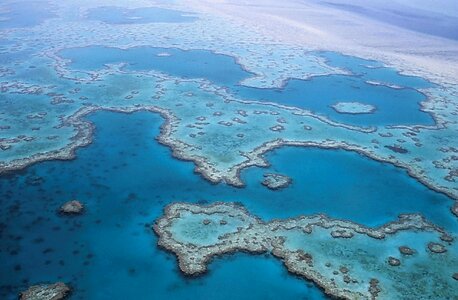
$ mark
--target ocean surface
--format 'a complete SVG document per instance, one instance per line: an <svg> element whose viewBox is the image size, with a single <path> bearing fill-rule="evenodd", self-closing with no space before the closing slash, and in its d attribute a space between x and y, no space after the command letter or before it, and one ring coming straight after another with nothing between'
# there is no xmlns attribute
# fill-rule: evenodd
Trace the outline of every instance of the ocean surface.
<svg viewBox="0 0 458 300"><path fill-rule="evenodd" d="M171 149L156 142L163 119L157 114L146 112L128 113L98 112L87 117L96 127L92 145L76 150L76 158L69 161L51 161L39 163L0 178L0 299L16 299L19 292L36 283L62 281L69 283L73 288L72 299L327 299L324 293L312 283L289 274L280 261L269 255L236 254L223 256L210 263L208 274L194 278L184 277L178 268L175 255L158 248L156 236L150 227L168 204L179 201L207 204L219 201L240 202L253 214L265 220L323 213L333 218L348 220L370 227L376 227L394 220L402 213L421 213L431 221L455 233L458 225L449 208L453 201L445 195L433 191L409 176L406 171L388 164L375 161L350 151L313 148L284 147L265 154L271 165L267 168L252 167L242 171L241 176L246 186L238 189L224 184L212 184L194 172L194 163L176 160L171 154ZM428 100L420 90L433 87L432 83L419 77L405 76L379 62L352 57L333 52L312 52L303 54L318 56L331 66L348 71L351 75L316 76L306 79L286 78L283 86L276 88L256 88L242 85L241 81L257 75L245 70L233 57L199 49L184 50L176 48L138 47L123 50L104 46L64 49L57 54L70 61L67 66L71 72L89 72L106 68L108 64L127 63L122 69L129 72L157 71L169 76L187 79L204 79L226 89L228 93L241 99L271 102L305 109L338 122L360 126L413 125L434 125L434 118L422 109L421 102ZM128 9L111 5L90 10L87 14L72 16L78 21L102 22L104 26L153 23L183 23L195 21L199 16L187 12L154 8ZM0 29L36 26L55 16L54 8L44 2L29 2L0 4ZM63 90L73 86L63 79L34 66L23 75L41 85L55 84ZM336 103L355 101L376 106L374 113L357 115L337 113L331 106ZM272 172L292 177L292 184L284 190L272 191L262 185L263 175ZM81 201L86 207L84 215L73 217L60 216L57 211L62 204L73 199ZM27 60L35 54L28 49L0 54L0 64L5 65ZM429 28L432 19L424 19L414 30L440 35L441 25ZM391 10L392 21L403 28L411 25L399 22L401 16L405 21L419 16L402 16ZM328 4L358 13L367 13L356 6ZM369 17L378 18L388 12L370 11ZM16 42L0 40L1 47Z"/></svg>
<svg viewBox="0 0 458 300"><path fill-rule="evenodd" d="M94 299L162 299L179 297L185 299L207 299L213 295L221 299L324 299L324 294L312 284L289 274L279 261L269 256L232 255L217 259L210 265L208 274L198 278L186 278L178 271L175 256L156 247L157 238L149 226L162 214L165 205L177 201L208 203L216 201L240 201L253 213L266 220L323 212L332 217L351 220L370 226L376 226L396 218L400 212L420 212L439 224L456 230L456 225L448 209L449 198L431 191L395 167L370 160L352 152L288 147L277 150L267 156L273 165L268 169L252 168L244 171L242 177L247 183L246 188L234 188L223 184L213 185L193 172L194 164L173 159L169 148L158 144L155 139L163 120L157 114L140 112L129 115L109 112L98 112L88 117L97 127L93 144L77 151L77 158L70 161L53 161L36 164L23 171L0 178L0 196L2 203L0 210L0 236L1 240L0 257L2 263L0 299L16 299L17 292L36 282L63 280L70 283L76 289L71 299L87 299L89 295ZM273 171L293 177L293 184L283 191L271 191L260 184L263 173ZM56 212L60 205L71 199L78 199L86 205L86 214L76 217L61 217Z"/></svg>
<svg viewBox="0 0 458 300"><path fill-rule="evenodd" d="M354 13L367 18L417 32L454 40L458 40L458 18L456 13L458 9L458 5L456 1L452 0L442 0L435 5L434 1L422 1L404 0L392 1L374 0L370 1L360 0L315 0L315 2L335 8Z"/></svg>

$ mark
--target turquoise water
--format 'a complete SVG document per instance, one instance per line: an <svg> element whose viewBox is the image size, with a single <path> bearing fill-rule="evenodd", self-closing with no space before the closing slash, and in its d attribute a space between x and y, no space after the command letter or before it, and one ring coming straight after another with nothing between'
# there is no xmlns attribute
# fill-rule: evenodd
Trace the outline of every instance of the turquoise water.
<svg viewBox="0 0 458 300"><path fill-rule="evenodd" d="M0 52L0 64L5 65L11 64L15 62L22 61L27 59L31 56L32 52L27 50L24 50L20 51L10 52L4 51L6 52ZM4 45L0 41L0 46Z"/></svg>
<svg viewBox="0 0 458 300"><path fill-rule="evenodd" d="M101 21L110 24L133 24L156 23L178 23L195 21L197 18L190 13L174 10L155 7L146 7L131 9L113 6L108 6L104 7L99 7L89 10L87 14L87 19Z"/></svg>
<svg viewBox="0 0 458 300"><path fill-rule="evenodd" d="M427 97L415 89L433 87L431 83L418 77L400 75L394 69L383 67L378 63L330 52L318 52L314 54L325 58L330 65L350 70L354 76L335 75L314 77L309 80L289 79L284 87L278 88L262 89L243 86L238 82L253 75L242 68L232 57L203 50L189 50L143 47L137 47L124 50L99 46L92 47L64 49L59 53L63 58L71 59L70 68L78 70L88 71L99 70L107 64L124 62L128 63L125 69L134 71L157 70L173 76L188 78L205 78L219 85L227 87L229 91L242 99L275 102L281 104L304 108L328 117L333 120L350 124L363 126L378 125L405 125L414 124L433 125L434 121L431 115L420 110L420 102L425 101ZM377 110L372 114L354 115L337 113L330 106L341 101L345 102L356 101L376 106ZM395 89L385 86L375 86L365 82L369 80L375 80L390 84L400 85L402 89ZM158 56L165 52L170 56Z"/></svg>
<svg viewBox="0 0 458 300"><path fill-rule="evenodd" d="M420 213L437 224L449 229L458 229L456 220L450 213L449 208L453 202L447 197L432 191L420 184L414 179L408 176L407 172L389 164L377 162L353 152L342 150L328 150L313 148L284 147L267 154L267 159L272 165L267 169L252 168L244 171L242 178L248 182L248 188L256 186L265 172L274 172L286 175L294 179L289 188L275 192L273 197L266 190L255 191L259 198L264 199L265 205L274 207L278 210L287 210L291 217L295 214L287 208L292 205L296 211L305 211L310 214L322 212L334 218L347 219L371 226L381 225L392 220L401 213Z"/></svg>
<svg viewBox="0 0 458 300"><path fill-rule="evenodd" d="M301 107L326 116L333 120L345 123L364 126L373 125L416 124L434 124L432 117L426 113L419 111L418 102L426 100L425 96L412 89L397 90L383 86L373 86L366 83L358 77L333 75L314 78L308 81L291 79L283 89L276 89L236 88L235 92L244 98L256 100L269 101L297 107ZM376 107L375 113L357 115L339 114L330 106L338 102L351 102L353 101L370 104Z"/></svg>
<svg viewBox="0 0 458 300"><path fill-rule="evenodd" d="M53 11L54 7L49 2L45 1L20 1L16 2L7 2L0 4L0 8L4 9L4 11L0 10L0 29L18 28L25 27L31 27L39 24L48 19L56 16Z"/></svg>
<svg viewBox="0 0 458 300"><path fill-rule="evenodd" d="M364 158L352 152L297 148L284 148L267 155L272 164L271 170L293 177L293 185L282 191L271 191L259 184L265 169L252 168L242 172L247 184L246 188L233 188L222 184L212 185L193 172L194 164L173 159L168 148L158 144L155 140L162 120L158 115L144 112L128 115L105 112L99 112L89 117L97 126L94 143L77 151L77 159L70 161L54 161L37 164L25 170L0 179L0 240L0 265L2 265L0 295L1 299L15 299L19 291L36 282L63 280L71 283L75 288L73 299L112 299L161 299L177 297L208 300L208 295L217 295L221 299L245 298L288 299L320 299L324 297L320 290L301 279L288 275L281 263L271 257L240 255L223 257L210 264L210 274L196 279L185 278L178 271L174 255L156 248L157 239L149 226L161 213L165 204L176 201L187 201L205 203L221 200L242 202L253 213L265 219L290 217L305 214L323 212L333 217L347 219L374 226L393 220L399 213L418 211L450 230L456 230L456 222L447 208L452 202L447 197L429 190L411 178L402 170ZM56 209L64 202L74 197L85 203L87 211L83 216L68 218L57 216Z"/></svg>

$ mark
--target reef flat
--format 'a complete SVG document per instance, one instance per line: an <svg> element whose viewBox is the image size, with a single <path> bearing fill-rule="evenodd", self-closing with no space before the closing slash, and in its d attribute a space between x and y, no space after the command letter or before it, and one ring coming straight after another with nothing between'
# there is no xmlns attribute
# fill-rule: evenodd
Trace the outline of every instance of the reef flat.
<svg viewBox="0 0 458 300"><path fill-rule="evenodd" d="M215 203L209 206L183 203L174 203L167 206L163 216L154 223L154 230L159 237L158 245L176 254L181 271L185 274L195 276L205 272L210 261L216 256L242 251L253 253L269 253L282 260L289 272L316 283L329 295L346 299L384 299L388 298L405 299L419 298L450 299L454 297L456 289L456 281L453 277L458 260L456 253L448 252L448 248L457 248L453 238L441 229L415 214L401 215L397 221L386 224L378 228L367 228L352 222L331 219L323 215L305 216L283 220L264 222L240 206L230 203Z"/></svg>
<svg viewBox="0 0 458 300"><path fill-rule="evenodd" d="M339 102L333 105L331 107L339 113L354 114L368 114L373 113L376 109L377 108L371 105L353 101L354 102Z"/></svg>

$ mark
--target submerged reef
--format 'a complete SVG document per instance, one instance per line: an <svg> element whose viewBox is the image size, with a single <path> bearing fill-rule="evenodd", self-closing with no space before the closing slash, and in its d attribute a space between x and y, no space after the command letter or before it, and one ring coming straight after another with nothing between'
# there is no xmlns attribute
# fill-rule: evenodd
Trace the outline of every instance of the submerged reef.
<svg viewBox="0 0 458 300"><path fill-rule="evenodd" d="M373 113L376 109L376 107L372 105L358 102L339 102L331 106L336 112L346 114L368 114Z"/></svg>
<svg viewBox="0 0 458 300"><path fill-rule="evenodd" d="M368 228L352 222L328 218L324 215L301 216L296 218L266 222L252 215L243 207L236 204L219 202L207 206L183 203L174 203L166 207L164 215L155 222L154 231L159 237L158 245L176 254L181 271L187 275L195 276L206 272L209 264L214 257L239 251L254 253L269 253L282 260L289 272L315 283L329 295L346 299L417 299L421 298L442 299L452 299L456 294L456 267L458 263L458 257L446 248L456 247L452 237L440 228L430 223L418 214L400 215L398 220L384 225L378 228Z"/></svg>
<svg viewBox="0 0 458 300"><path fill-rule="evenodd" d="M82 214L84 210L84 207L82 203L76 200L72 200L65 203L60 207L59 211L61 214L68 215L75 215Z"/></svg>
<svg viewBox="0 0 458 300"><path fill-rule="evenodd" d="M267 173L263 175L264 177L264 181L263 179L262 184L270 189L275 190L285 188L289 186L291 184L292 180L291 178L285 175L278 174L272 173Z"/></svg>
<svg viewBox="0 0 458 300"><path fill-rule="evenodd" d="M27 290L20 293L19 298L21 300L59 300L64 299L70 294L71 290L69 286L62 282L58 282L53 284L43 284L31 286Z"/></svg>
<svg viewBox="0 0 458 300"><path fill-rule="evenodd" d="M451 210L453 214L457 217L458 217L458 201L455 201L454 205L451 207Z"/></svg>

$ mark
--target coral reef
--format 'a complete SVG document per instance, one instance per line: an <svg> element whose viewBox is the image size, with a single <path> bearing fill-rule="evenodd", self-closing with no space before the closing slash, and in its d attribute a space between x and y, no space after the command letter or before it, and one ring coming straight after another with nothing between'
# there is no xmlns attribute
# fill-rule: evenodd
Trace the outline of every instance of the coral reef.
<svg viewBox="0 0 458 300"><path fill-rule="evenodd" d="M368 114L373 113L376 109L377 108L372 105L358 102L339 102L331 106L333 109L339 113L348 114Z"/></svg>
<svg viewBox="0 0 458 300"><path fill-rule="evenodd" d="M275 190L276 190L288 187L291 184L292 180L290 177L284 175L272 173L267 173L263 175L264 177L264 181L263 179L262 184L270 189Z"/></svg>
<svg viewBox="0 0 458 300"><path fill-rule="evenodd" d="M59 212L62 214L67 215L75 215L82 214L84 210L84 207L82 203L77 200L72 200L65 203L59 208Z"/></svg>
<svg viewBox="0 0 458 300"><path fill-rule="evenodd" d="M440 298L451 298L455 293L452 268L458 263L456 254L446 254L440 241L446 239L450 247L456 247L454 242L446 232L427 221L419 215L401 215L397 221L386 224L378 228L369 228L347 221L331 219L323 215L301 216L296 218L264 222L251 214L243 207L230 203L216 203L206 206L182 203L173 203L165 208L165 214L154 223L154 230L159 237L158 245L176 254L181 271L185 274L195 276L206 272L209 263L215 256L242 251L252 253L269 253L282 260L289 272L317 283L328 295L348 299L371 299L382 298L409 299L421 297ZM418 249L414 256L409 246L395 247L409 241L416 245L423 244L423 249ZM426 272L422 278L412 278L421 272ZM441 282L441 288L437 289L432 282ZM380 257L381 252L391 254L387 257ZM399 251L409 257L399 257ZM405 295L405 290L409 290L409 295ZM337 243L334 239L342 239Z"/></svg>
<svg viewBox="0 0 458 300"><path fill-rule="evenodd" d="M69 286L62 282L58 282L53 284L43 284L31 286L27 290L20 293L19 298L21 300L59 300L64 299L70 294L71 290Z"/></svg>

